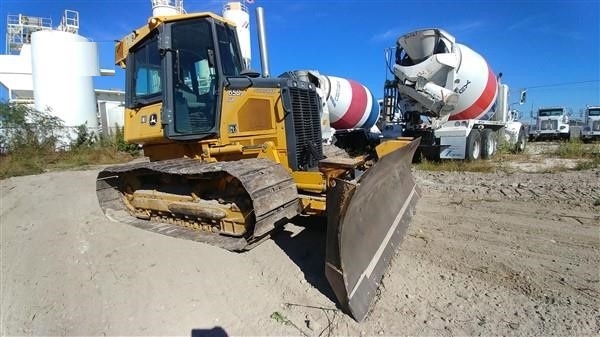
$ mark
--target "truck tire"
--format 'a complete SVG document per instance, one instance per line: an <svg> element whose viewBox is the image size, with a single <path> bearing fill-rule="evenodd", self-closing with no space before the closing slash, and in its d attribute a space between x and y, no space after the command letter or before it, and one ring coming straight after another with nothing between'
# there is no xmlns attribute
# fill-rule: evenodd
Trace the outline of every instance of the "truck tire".
<svg viewBox="0 0 600 337"><path fill-rule="evenodd" d="M470 161L479 160L481 153L481 132L477 129L472 129L467 138L466 146L465 151L465 160Z"/></svg>
<svg viewBox="0 0 600 337"><path fill-rule="evenodd" d="M514 148L514 152L519 153L524 151L526 146L526 138L524 130L521 129L517 137L517 141L515 144Z"/></svg>
<svg viewBox="0 0 600 337"><path fill-rule="evenodd" d="M497 150L497 133L490 129L484 129L481 133L481 159L491 159L495 154Z"/></svg>

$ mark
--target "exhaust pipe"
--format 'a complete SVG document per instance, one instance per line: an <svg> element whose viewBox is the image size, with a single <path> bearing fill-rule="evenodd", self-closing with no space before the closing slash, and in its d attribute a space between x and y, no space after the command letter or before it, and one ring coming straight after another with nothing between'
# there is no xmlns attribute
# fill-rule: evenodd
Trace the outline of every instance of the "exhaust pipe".
<svg viewBox="0 0 600 337"><path fill-rule="evenodd" d="M266 78L270 77L269 68L268 57L266 43L266 37L264 21L264 13L262 7L257 7L256 10L257 29L259 44L259 50L260 54L261 64L262 77Z"/></svg>

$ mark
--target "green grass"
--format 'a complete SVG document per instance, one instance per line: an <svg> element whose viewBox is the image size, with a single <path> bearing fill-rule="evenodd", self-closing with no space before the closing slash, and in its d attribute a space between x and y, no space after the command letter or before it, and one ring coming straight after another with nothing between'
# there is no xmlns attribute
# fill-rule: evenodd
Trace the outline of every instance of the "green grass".
<svg viewBox="0 0 600 337"><path fill-rule="evenodd" d="M582 170L587 170L596 168L600 168L600 154L596 154L589 159L585 159L578 162L575 168L575 170L581 171Z"/></svg>
<svg viewBox="0 0 600 337"><path fill-rule="evenodd" d="M514 172L515 169L510 167L509 163L514 162L533 161L537 156L529 154L525 151L524 153L517 153L508 145L504 143L499 145L498 150L494 157L489 160L477 160L472 162L460 160L442 160L438 162L424 160L416 165L416 169L424 171L469 172L479 172L488 173L502 171L509 173ZM549 168L544 169L539 173L553 173L571 170L586 170L600 167L600 144L586 144L578 140L572 140L568 142L561 142L557 148L544 153L542 156L563 158L566 159L576 159L578 162L575 168L569 168L563 165L559 165Z"/></svg>
<svg viewBox="0 0 600 337"><path fill-rule="evenodd" d="M113 135L101 136L89 130L85 124L76 127L76 136L74 140L70 128L65 127L64 122L57 117L50 115L49 111L37 111L25 105L0 102L0 118L3 128L0 134L0 147L4 150L0 157L0 179L17 176L37 174L51 170L61 170L85 167L91 165L98 165L120 163L129 161L140 154L137 145L124 143L123 128L116 127Z"/></svg>
<svg viewBox="0 0 600 337"><path fill-rule="evenodd" d="M553 154L561 158L572 159L577 159L579 160L574 170L586 170L600 167L600 144L585 144L580 139L560 143L557 150Z"/></svg>
<svg viewBox="0 0 600 337"><path fill-rule="evenodd" d="M498 168L493 161L487 160L478 160L469 162L460 160L442 160L438 162L424 160L417 164L416 165L416 169L424 171L434 171L463 172L481 172L486 173L495 172Z"/></svg>
<svg viewBox="0 0 600 337"><path fill-rule="evenodd" d="M558 148L554 154L562 158L575 159L581 158L585 158L589 154L586 150L583 143L579 140L571 140L567 142L561 142L558 147Z"/></svg>
<svg viewBox="0 0 600 337"><path fill-rule="evenodd" d="M424 159L416 165L417 169L425 171L436 171L459 172L471 172L492 173L500 170L503 171L511 171L505 164L507 162L524 159L529 157L529 155L525 153L519 153L515 152L514 147L504 142L499 144L496 154L489 160L483 160L481 159L473 161L457 160L451 160L429 161Z"/></svg>
<svg viewBox="0 0 600 337"><path fill-rule="evenodd" d="M44 151L23 150L0 157L0 179L5 179L9 177L38 174L49 171L74 169L89 166L122 163L132 160L135 156L126 152L116 151L111 148L82 148L69 151L48 152Z"/></svg>

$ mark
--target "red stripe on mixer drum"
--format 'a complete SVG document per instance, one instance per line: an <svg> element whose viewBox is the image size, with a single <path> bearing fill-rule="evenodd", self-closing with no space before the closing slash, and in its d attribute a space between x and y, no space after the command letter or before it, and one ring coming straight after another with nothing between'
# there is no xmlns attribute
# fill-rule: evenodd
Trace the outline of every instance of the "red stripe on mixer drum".
<svg viewBox="0 0 600 337"><path fill-rule="evenodd" d="M480 96L471 106L464 110L459 113L450 116L449 120L471 119L475 119L477 118L490 107L495 97L496 89L496 83L495 76L491 69L488 66L488 78L486 86L484 90Z"/></svg>
<svg viewBox="0 0 600 337"><path fill-rule="evenodd" d="M332 127L338 129L348 129L355 128L360 121L362 117L366 112L367 100L367 93L363 86L357 82L352 80L348 80L351 86L352 97L350 106L345 114L337 121L331 124Z"/></svg>

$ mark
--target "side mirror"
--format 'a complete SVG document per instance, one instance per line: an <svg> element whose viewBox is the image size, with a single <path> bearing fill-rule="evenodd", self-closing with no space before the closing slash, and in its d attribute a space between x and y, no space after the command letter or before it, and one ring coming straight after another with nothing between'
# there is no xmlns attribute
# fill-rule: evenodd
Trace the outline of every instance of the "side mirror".
<svg viewBox="0 0 600 337"><path fill-rule="evenodd" d="M260 73L254 70L247 68L245 69L243 69L240 73L241 76L247 76L251 78L258 78L260 75Z"/></svg>
<svg viewBox="0 0 600 337"><path fill-rule="evenodd" d="M527 92L526 90L522 90L520 93L520 97L519 104L521 105L525 103L526 101L526 96Z"/></svg>

